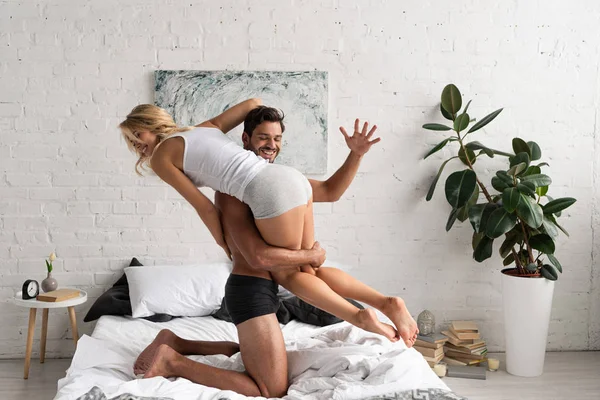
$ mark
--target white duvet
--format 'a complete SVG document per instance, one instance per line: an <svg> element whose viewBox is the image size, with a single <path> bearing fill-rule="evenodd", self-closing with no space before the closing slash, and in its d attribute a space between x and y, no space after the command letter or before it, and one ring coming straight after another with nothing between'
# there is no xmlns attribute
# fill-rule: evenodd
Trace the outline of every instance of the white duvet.
<svg viewBox="0 0 600 400"><path fill-rule="evenodd" d="M363 331L345 322L321 328L294 321L282 326L288 354L290 379L291 385L284 399L357 399L415 389L449 389L432 371L419 353L413 349L407 349L403 343L392 343L380 336ZM180 318L164 323L154 323L144 320L121 317L104 316L99 320L91 337L84 335L79 341L75 355L65 377L58 382L58 392L54 400L73 400L97 386L110 398L125 393L141 396L170 397L176 400L241 399L246 397L230 391L224 391L196 384L183 378L169 379L158 377L147 379L136 379L132 367L137 356L154 338L161 328L167 328L184 338L198 340L237 341L237 334L234 325L211 317ZM227 369L244 370L239 353L231 357L221 356L189 356L195 360Z"/></svg>

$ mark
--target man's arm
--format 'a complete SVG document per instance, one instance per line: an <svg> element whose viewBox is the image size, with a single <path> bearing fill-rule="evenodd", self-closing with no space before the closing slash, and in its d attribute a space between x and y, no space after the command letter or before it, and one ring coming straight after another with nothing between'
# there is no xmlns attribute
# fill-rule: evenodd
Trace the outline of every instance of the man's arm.
<svg viewBox="0 0 600 400"><path fill-rule="evenodd" d="M296 268L307 264L318 268L325 260L325 250L321 249L317 242L312 250L292 250L271 246L264 241L254 222L252 215L247 205L235 198L221 193L216 193L215 202L221 213L222 222L226 235L229 235L244 258L252 268L270 271L278 271L285 268Z"/></svg>
<svg viewBox="0 0 600 400"><path fill-rule="evenodd" d="M360 122L357 118L355 122L353 135L349 136L344 128L340 126L340 130L344 136L347 144L351 151L343 165L326 181L321 181L309 179L311 185L313 190L313 202L333 202L339 200L344 192L348 189L356 174L363 156L368 152L372 145L379 142L380 138L370 140L377 128L376 124L368 132L368 123L365 122L361 131L359 131L359 126Z"/></svg>

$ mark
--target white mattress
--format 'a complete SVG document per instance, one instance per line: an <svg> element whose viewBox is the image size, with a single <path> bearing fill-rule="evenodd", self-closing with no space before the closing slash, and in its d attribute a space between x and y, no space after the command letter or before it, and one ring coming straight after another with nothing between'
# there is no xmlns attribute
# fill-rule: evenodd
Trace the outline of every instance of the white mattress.
<svg viewBox="0 0 600 400"><path fill-rule="evenodd" d="M282 325L288 356L291 385L285 399L357 399L407 390L436 388L450 390L432 371L419 353L412 349L407 349L403 343L392 343L380 336L363 331L345 322L321 328L291 320L287 325ZM187 399L202 400L226 398L231 400L247 398L231 391L225 391L196 384L182 378L170 379L159 377L148 379L136 379L131 368L137 356L154 338L161 329L169 328L181 337L196 340L237 341L237 333L234 325L211 317L180 318L164 323L154 323L144 320L125 317L104 316L99 320L91 337L86 335L81 337L66 377L58 381L58 392L54 400L66 400L75 399L97 385L109 398L125 393L142 396L170 397L174 399ZM221 356L190 356L193 360L228 369L244 370L239 353L231 357Z"/></svg>

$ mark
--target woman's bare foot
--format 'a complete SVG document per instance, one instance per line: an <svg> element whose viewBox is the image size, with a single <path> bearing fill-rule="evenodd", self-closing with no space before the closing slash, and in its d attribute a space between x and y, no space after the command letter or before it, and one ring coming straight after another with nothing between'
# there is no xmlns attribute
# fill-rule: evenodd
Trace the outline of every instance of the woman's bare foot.
<svg viewBox="0 0 600 400"><path fill-rule="evenodd" d="M418 333L417 325L413 318L410 314L403 300L397 297L387 297L380 311L390 319L394 324L400 336L409 348L413 346L415 340Z"/></svg>
<svg viewBox="0 0 600 400"><path fill-rule="evenodd" d="M379 321L375 312L373 309L363 309L358 311L357 316L357 321L356 325L361 328L370 332L376 333L384 336L393 342L398 341L398 334L396 330L390 325Z"/></svg>
<svg viewBox="0 0 600 400"><path fill-rule="evenodd" d="M167 378L171 377L173 375L172 371L171 366L173 362L177 357L181 357L178 353L166 344L162 344L157 347L154 356L147 370L144 375L144 379L149 378L160 376Z"/></svg>
<svg viewBox="0 0 600 400"><path fill-rule="evenodd" d="M151 364L157 350L160 345L165 344L172 348L176 348L175 343L178 338L173 332L167 329L162 329L157 335L151 344L147 346L137 358L134 364L134 374L138 375L146 373Z"/></svg>

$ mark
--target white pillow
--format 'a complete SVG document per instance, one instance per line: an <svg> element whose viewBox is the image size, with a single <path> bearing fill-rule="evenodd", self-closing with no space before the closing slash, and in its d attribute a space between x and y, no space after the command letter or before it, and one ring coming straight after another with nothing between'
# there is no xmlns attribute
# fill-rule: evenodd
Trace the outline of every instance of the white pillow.
<svg viewBox="0 0 600 400"><path fill-rule="evenodd" d="M146 317L159 313L174 316L205 316L209 315L219 308L224 297L225 285L231 270L231 263L221 262L219 263L207 263L195 265L161 266L126 267L125 271L129 286L132 314L134 318Z"/></svg>

